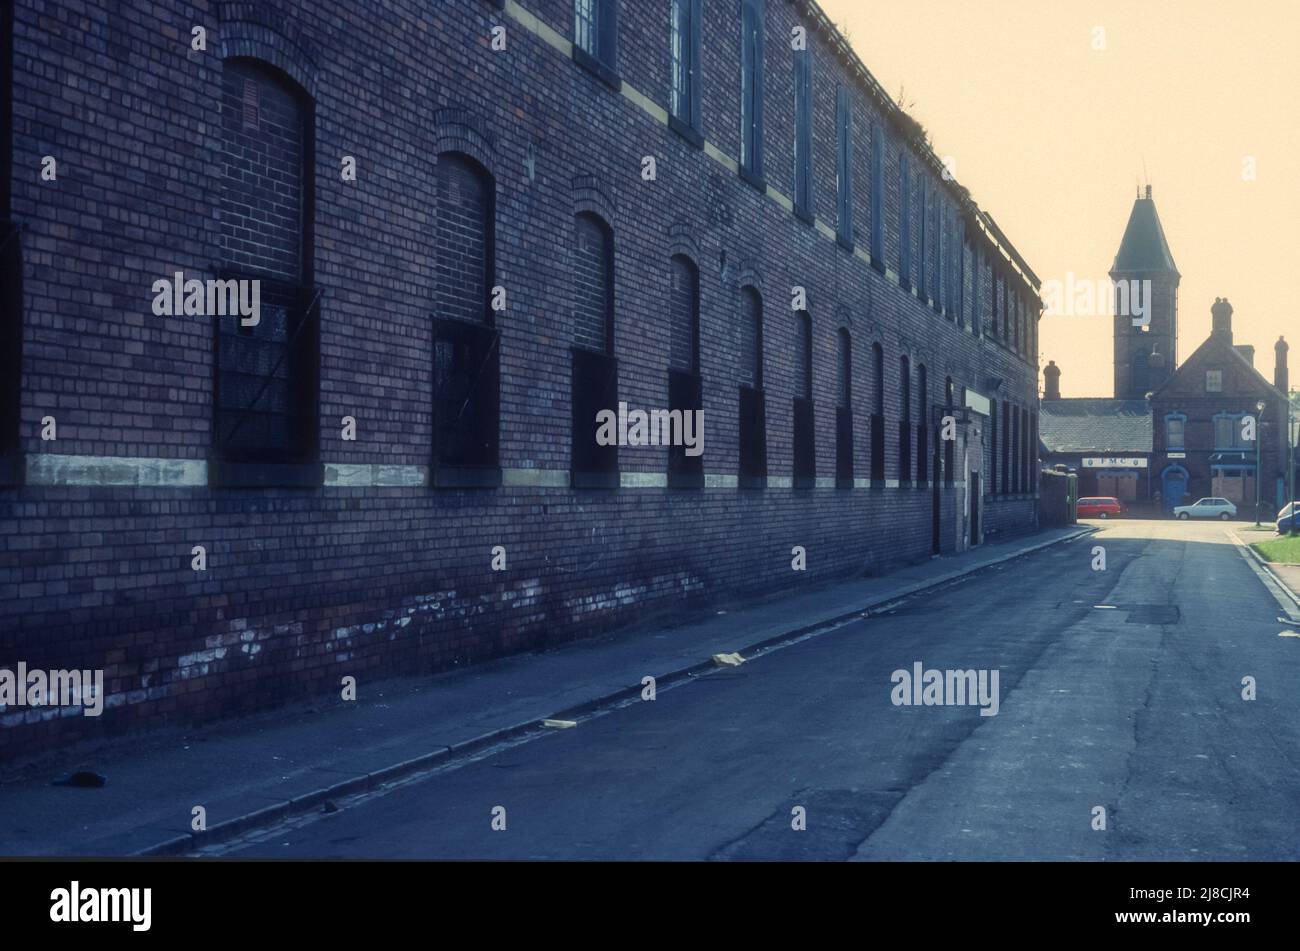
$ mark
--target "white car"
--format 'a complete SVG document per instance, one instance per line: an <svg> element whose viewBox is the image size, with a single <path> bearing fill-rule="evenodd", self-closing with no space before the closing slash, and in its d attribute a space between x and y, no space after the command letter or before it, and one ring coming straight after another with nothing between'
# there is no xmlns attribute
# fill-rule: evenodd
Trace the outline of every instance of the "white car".
<svg viewBox="0 0 1300 951"><path fill-rule="evenodd" d="M1178 519L1185 520L1192 518L1217 518L1225 521L1237 515L1237 507L1230 501L1224 498L1208 497L1199 500L1195 503L1190 505L1178 506L1173 509L1174 514Z"/></svg>

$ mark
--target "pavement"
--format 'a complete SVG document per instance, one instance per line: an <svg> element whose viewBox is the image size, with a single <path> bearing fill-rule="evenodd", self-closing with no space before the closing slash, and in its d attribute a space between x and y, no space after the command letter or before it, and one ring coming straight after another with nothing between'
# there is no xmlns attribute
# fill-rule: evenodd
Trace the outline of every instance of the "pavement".
<svg viewBox="0 0 1300 951"><path fill-rule="evenodd" d="M308 812L199 848L201 855L239 857L748 860L1296 860L1300 850L1300 615L1234 539L1241 524L1111 521L1091 537L1065 541L891 601L848 621L746 653L746 663L685 678L648 701L635 697L575 716L573 728L532 732L336 802L337 812ZM901 704L895 678L919 664L926 670L997 673L997 714L985 703ZM709 643L734 649L742 632L732 630Z"/></svg>
<svg viewBox="0 0 1300 951"><path fill-rule="evenodd" d="M932 559L882 576L855 578L666 625L651 626L432 677L361 686L356 702L335 701L285 710L201 730L134 738L93 751L53 759L0 783L0 855L104 855L205 853L235 848L248 836L346 811L432 775L452 774L507 751L557 736L595 732L585 729L552 730L541 725L544 719L588 721L642 702L644 677L654 677L661 698L689 692L673 688L749 679L747 667L715 671L714 654L738 652L746 658L827 629L832 632L901 600L1001 570L1091 532L1088 526L1072 526L1005 540L964 553ZM102 789L50 786L51 778L76 769L92 769L108 777ZM817 701L830 687L807 681L805 703ZM371 843L361 850L375 856L395 854ZM205 830L193 831L197 809L203 810Z"/></svg>

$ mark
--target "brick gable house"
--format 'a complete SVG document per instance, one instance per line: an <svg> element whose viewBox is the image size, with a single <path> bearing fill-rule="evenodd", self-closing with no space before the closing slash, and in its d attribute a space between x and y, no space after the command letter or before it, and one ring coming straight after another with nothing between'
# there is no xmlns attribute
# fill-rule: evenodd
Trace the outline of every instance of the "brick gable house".
<svg viewBox="0 0 1300 951"><path fill-rule="evenodd" d="M1253 365L1253 350L1233 345L1232 307L1226 300L1216 299L1212 309L1213 332L1151 397L1154 432L1153 473L1166 511L1209 495L1233 500L1242 516L1252 517L1255 511L1257 484L1261 519L1270 520L1287 499L1288 438L1286 429L1288 412L1286 342L1278 339L1274 380L1271 384Z"/></svg>

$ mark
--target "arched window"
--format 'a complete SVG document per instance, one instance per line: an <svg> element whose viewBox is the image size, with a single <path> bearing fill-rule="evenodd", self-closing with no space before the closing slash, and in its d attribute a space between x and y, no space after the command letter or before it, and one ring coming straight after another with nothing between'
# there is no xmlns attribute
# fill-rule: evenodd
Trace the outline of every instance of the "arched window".
<svg viewBox="0 0 1300 951"><path fill-rule="evenodd" d="M11 219L13 62L13 26L14 4L0 0L0 485L19 484L24 468L19 457L21 444L20 425L23 319L23 266L19 229Z"/></svg>
<svg viewBox="0 0 1300 951"><path fill-rule="evenodd" d="M815 411L812 396L813 392L812 373L813 356L812 323L810 315L805 311L795 313L795 338L793 419L792 436L793 464L793 478L795 487L811 487L815 485L816 472L815 453Z"/></svg>
<svg viewBox="0 0 1300 951"><path fill-rule="evenodd" d="M954 464L955 460L955 439L942 439L944 474L943 478L945 485L950 486L955 484ZM949 375L945 380L945 413L951 415L955 418L959 416L958 407L954 402L955 394L953 378ZM940 438L944 434L940 432Z"/></svg>
<svg viewBox="0 0 1300 951"><path fill-rule="evenodd" d="M574 306L571 391L572 410L571 485L576 488L615 488L619 485L618 444L599 423L598 418L605 411L618 413L618 371L614 351L614 258L613 235L608 225L596 215L584 212L577 215L575 221L573 253Z"/></svg>
<svg viewBox="0 0 1300 951"><path fill-rule="evenodd" d="M853 413L852 408L852 346L850 333L847 328L840 328L837 334L837 369L838 367L836 422L836 487L852 488L854 483Z"/></svg>
<svg viewBox="0 0 1300 951"><path fill-rule="evenodd" d="M993 496L998 495L1000 486L999 479L999 408L996 400L990 398L989 433L988 479L986 486L989 494Z"/></svg>
<svg viewBox="0 0 1300 951"><path fill-rule="evenodd" d="M493 324L490 296L494 277L494 183L486 170L468 156L451 152L440 155L432 173L436 216L434 231L434 444L432 482L436 486L495 485L501 483L498 462L499 418L499 336Z"/></svg>
<svg viewBox="0 0 1300 951"><path fill-rule="evenodd" d="M909 358L905 355L900 357L899 394L900 417L899 422L899 482L911 483L912 475L911 368Z"/></svg>
<svg viewBox="0 0 1300 951"><path fill-rule="evenodd" d="M795 371L795 383L794 388L796 397L807 400L812 400L812 327L810 315L805 311L800 311L795 314L796 328Z"/></svg>
<svg viewBox="0 0 1300 951"><path fill-rule="evenodd" d="M929 425L928 380L927 367L923 364L918 364L918 399L919 415L916 428L917 436L917 482L926 483L929 478L929 458L931 450L929 442L930 424Z"/></svg>
<svg viewBox="0 0 1300 951"><path fill-rule="evenodd" d="M314 176L309 158L314 134L314 107L309 97L283 73L255 59L230 59L223 62L222 145L223 178L220 189L220 212L222 276L236 292L227 299L238 306L221 308L214 317L217 349L214 395L214 463L211 476L216 484L251 485L319 484L322 473L317 459L319 439L318 386L319 344L319 298L312 285L313 265ZM258 291L258 314L246 315L252 296L254 286Z"/></svg>
<svg viewBox="0 0 1300 951"><path fill-rule="evenodd" d="M882 345L874 342L871 347L872 355L872 383L873 391L871 425L870 477L873 488L883 488L886 470L885 459L885 422L884 381L885 363Z"/></svg>
<svg viewBox="0 0 1300 951"><path fill-rule="evenodd" d="M691 373L699 373L699 285L698 270L690 258L683 255L674 255L671 260L671 282L669 296L670 326L670 364L675 369Z"/></svg>
<svg viewBox="0 0 1300 951"><path fill-rule="evenodd" d="M740 303L739 430L739 475L738 484L742 487L760 488L766 485L766 453L765 396L762 388L763 363L762 304L756 289L748 286L741 288Z"/></svg>
<svg viewBox="0 0 1300 951"><path fill-rule="evenodd" d="M455 153L447 153L438 157L433 176L436 199L435 252L435 291L439 317L452 318L482 323L489 322L490 311L488 298L492 264L492 243L491 239L493 192L491 178L482 167L466 156Z"/></svg>
<svg viewBox="0 0 1300 951"><path fill-rule="evenodd" d="M1002 405L1003 412L1002 421L1002 452L1000 468L1001 476L1001 487L1003 494L1011 494L1014 490L1014 479L1011 461L1014 457L1013 450L1015 436L1012 425L1012 407L1009 401L1004 401Z"/></svg>
<svg viewBox="0 0 1300 951"><path fill-rule="evenodd" d="M756 290L751 287L744 287L741 292L741 384L760 390L763 384L762 308L761 300Z"/></svg>
<svg viewBox="0 0 1300 951"><path fill-rule="evenodd" d="M575 304L574 313L574 342L576 346L602 353L613 353L613 267L612 236L607 225L595 214L583 213L576 217L574 256Z"/></svg>
<svg viewBox="0 0 1300 951"><path fill-rule="evenodd" d="M689 431L702 439L702 379L700 373L700 310L698 269L691 259L683 255L674 255L670 262L669 314L670 360L668 387L671 417L680 413L683 439L670 442L668 460L668 486L675 488L698 488L704 485L702 452L689 453L684 441L688 422L693 427Z"/></svg>
<svg viewBox="0 0 1300 951"><path fill-rule="evenodd" d="M847 328L840 328L837 334L837 405L842 408L851 409L852 405L852 356L851 337Z"/></svg>

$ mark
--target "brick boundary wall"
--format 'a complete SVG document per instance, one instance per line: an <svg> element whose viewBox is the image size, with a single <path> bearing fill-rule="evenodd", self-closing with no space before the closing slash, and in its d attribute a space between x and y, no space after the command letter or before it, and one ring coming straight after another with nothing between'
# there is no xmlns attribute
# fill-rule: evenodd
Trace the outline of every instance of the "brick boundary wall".
<svg viewBox="0 0 1300 951"><path fill-rule="evenodd" d="M906 142L886 103L815 5L767 0L765 190L739 177L739 27L722 3L706 3L701 148L668 127L667 11L658 4L621 5L618 91L573 60L571 5L563 0L213 3L15 0L13 218L23 227L22 484L0 488L0 667L104 669L108 708L99 719L51 708L0 711L0 759L162 725L190 724L339 692L340 680L423 674L610 630L664 612L793 589L930 556L931 488L898 484L899 355L927 368L930 407L944 404L944 382L1036 411L1036 277L928 150ZM211 278L220 259L222 57L253 56L287 73L315 102L314 280L321 289L319 422L324 485L294 489L210 488L213 328L206 318L153 316L150 286L176 271ZM584 208L599 211L614 233L615 338L620 398L642 409L667 405L669 258L685 252L699 268L706 487L666 489L666 448L620 448L621 488L582 491L568 487L573 218ZM495 279L510 297L495 323L500 332L500 488L430 488L434 205L430 169L440 151L465 152L495 181ZM929 193L969 220L959 312L899 286L899 154L905 150ZM762 294L769 487L736 488L739 288L746 283ZM814 224L794 217L789 30L807 24L815 56ZM790 288L805 286L812 323L817 485L791 488L795 327ZM835 243L835 84L854 94L854 250ZM852 334L854 487L835 488L836 332ZM981 502L985 537L1036 528L1035 487L1025 484ZM885 482L870 482L874 343L885 350ZM871 135L886 135L884 260L871 260ZM941 490L941 550L957 547L962 471ZM992 259L1017 288L1019 328L993 316ZM970 411L957 439L958 460L988 420ZM357 182L339 178L341 156L357 158ZM208 29L208 51L190 49L192 26ZM40 179L44 155L58 159L58 181ZM807 549L807 571L790 570L794 545ZM191 570L193 545L206 547L207 571ZM358 440L340 439L342 417L357 419ZM644 155L657 157L658 180L641 179ZM491 571L493 545L506 548L507 570ZM986 432L974 471L992 466ZM490 48L494 26L506 27L507 49ZM42 439L45 416L57 419L57 440Z"/></svg>

